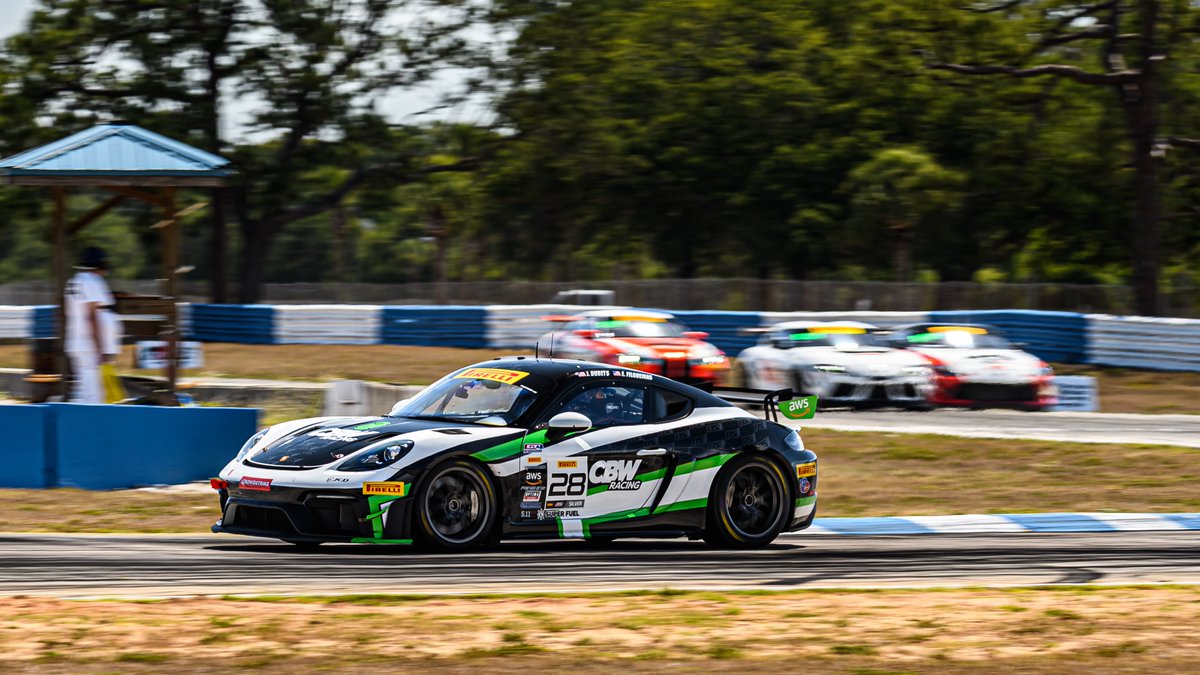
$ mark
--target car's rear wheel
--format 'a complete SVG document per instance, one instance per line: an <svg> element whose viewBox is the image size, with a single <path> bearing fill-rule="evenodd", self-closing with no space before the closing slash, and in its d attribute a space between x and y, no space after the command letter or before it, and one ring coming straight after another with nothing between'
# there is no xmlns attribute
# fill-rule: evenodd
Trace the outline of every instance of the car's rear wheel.
<svg viewBox="0 0 1200 675"><path fill-rule="evenodd" d="M753 548L768 545L775 539L787 524L791 511L788 492L782 471L777 464L760 455L744 454L730 461L718 475L713 485L704 537L705 541L714 546L738 548Z"/></svg>
<svg viewBox="0 0 1200 675"><path fill-rule="evenodd" d="M414 530L420 544L432 549L446 551L461 551L480 547L488 543L496 526L498 512L496 494L492 480L481 466L466 459L454 458L432 468L417 490L416 526Z"/></svg>

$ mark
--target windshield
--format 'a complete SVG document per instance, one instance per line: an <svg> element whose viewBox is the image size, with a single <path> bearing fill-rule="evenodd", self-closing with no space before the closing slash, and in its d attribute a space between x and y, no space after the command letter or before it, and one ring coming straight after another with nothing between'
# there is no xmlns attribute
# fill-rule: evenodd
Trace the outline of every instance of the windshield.
<svg viewBox="0 0 1200 675"><path fill-rule="evenodd" d="M667 320L619 319L597 320L594 328L602 334L610 334L615 337L640 338L681 337L685 329L681 324Z"/></svg>
<svg viewBox="0 0 1200 675"><path fill-rule="evenodd" d="M530 374L522 371L493 368L469 368L432 385L391 413L392 417L407 417L501 424L511 424L536 400L536 393L518 382Z"/></svg>
<svg viewBox="0 0 1200 675"><path fill-rule="evenodd" d="M777 339L791 340L794 347L835 347L849 349L863 347L873 347L882 346L880 341L875 335L865 331L827 332L789 331L785 330L777 335Z"/></svg>
<svg viewBox="0 0 1200 675"><path fill-rule="evenodd" d="M937 327L938 329L931 328L928 332L911 334L906 337L908 345L921 348L931 347L969 349L1013 349L1012 344L1006 339L996 334L988 333L985 329L972 327L953 328L949 327Z"/></svg>

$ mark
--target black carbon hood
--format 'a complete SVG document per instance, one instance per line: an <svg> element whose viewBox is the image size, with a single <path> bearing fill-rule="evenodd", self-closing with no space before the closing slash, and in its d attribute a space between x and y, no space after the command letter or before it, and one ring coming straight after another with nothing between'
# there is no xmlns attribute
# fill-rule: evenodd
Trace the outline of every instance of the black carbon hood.
<svg viewBox="0 0 1200 675"><path fill-rule="evenodd" d="M456 429L460 427L440 422L394 418L380 418L375 420L347 425L335 423L305 427L274 442L246 458L246 464L271 468L300 469L321 467L340 460L366 447L388 438L397 438L420 431L440 429Z"/></svg>

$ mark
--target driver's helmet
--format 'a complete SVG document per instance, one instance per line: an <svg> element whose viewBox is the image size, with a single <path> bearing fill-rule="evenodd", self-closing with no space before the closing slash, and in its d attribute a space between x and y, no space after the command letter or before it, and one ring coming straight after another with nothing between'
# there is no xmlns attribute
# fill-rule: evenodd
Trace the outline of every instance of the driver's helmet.
<svg viewBox="0 0 1200 675"><path fill-rule="evenodd" d="M619 404L616 396L612 396L606 387L599 387L583 392L581 396L577 396L572 403L571 410L585 415L593 422L612 417Z"/></svg>

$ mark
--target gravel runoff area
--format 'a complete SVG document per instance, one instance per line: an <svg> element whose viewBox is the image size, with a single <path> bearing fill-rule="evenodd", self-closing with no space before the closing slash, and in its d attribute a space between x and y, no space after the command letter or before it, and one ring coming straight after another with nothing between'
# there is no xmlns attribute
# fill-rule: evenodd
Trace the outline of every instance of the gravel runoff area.
<svg viewBox="0 0 1200 675"><path fill-rule="evenodd" d="M1200 619L1200 589L1193 587L1072 587L1062 588L775 592L758 594L672 591L602 594L452 597L355 596L295 598L197 598L139 602L0 598L0 671L51 673L225 672L250 669L262 673L408 671L456 673L516 673L569 669L574 673L635 673L687 672L738 673L818 672L825 673L1013 672L1058 675L1064 671L1098 673L1189 673L1200 660L1200 645L1191 630Z"/></svg>

